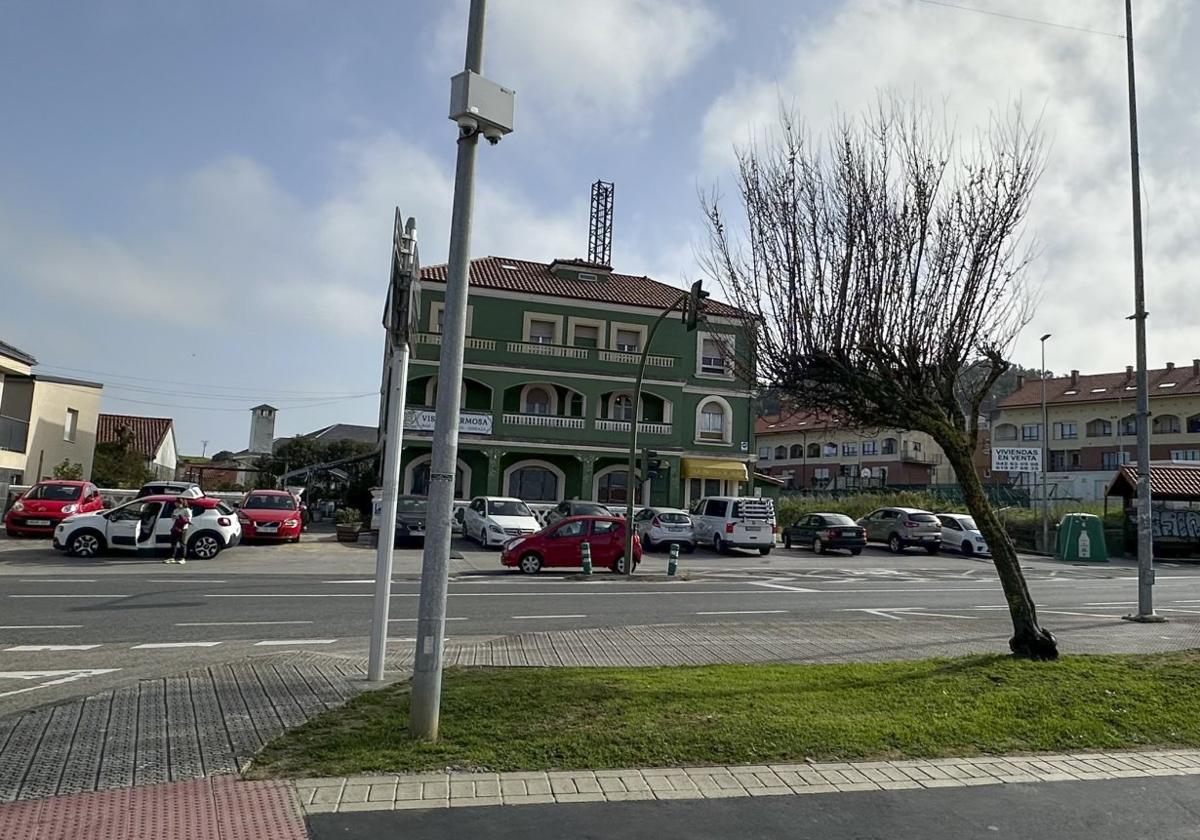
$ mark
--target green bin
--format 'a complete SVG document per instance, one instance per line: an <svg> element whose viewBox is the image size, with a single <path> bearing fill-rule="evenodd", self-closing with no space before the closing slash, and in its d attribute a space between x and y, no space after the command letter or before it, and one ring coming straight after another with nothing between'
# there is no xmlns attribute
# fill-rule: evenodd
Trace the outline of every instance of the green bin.
<svg viewBox="0 0 1200 840"><path fill-rule="evenodd" d="M1072 562L1108 562L1107 548L1101 519L1095 515L1084 513L1069 513L1064 516L1058 525L1056 551L1056 560Z"/></svg>

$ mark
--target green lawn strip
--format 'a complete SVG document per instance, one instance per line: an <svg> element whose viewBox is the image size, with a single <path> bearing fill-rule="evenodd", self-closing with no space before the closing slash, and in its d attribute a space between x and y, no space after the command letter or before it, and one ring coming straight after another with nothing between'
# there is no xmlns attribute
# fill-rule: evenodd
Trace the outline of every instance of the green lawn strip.
<svg viewBox="0 0 1200 840"><path fill-rule="evenodd" d="M644 668L469 668L448 670L444 677L440 743L419 745L406 737L409 700L407 683L367 693L268 744L253 766L253 777L334 776L388 771L581 769L892 758L1192 746L1200 744L1200 653L1190 652L1139 656L1071 656L1052 663L1034 663L993 656L882 663L819 665L738 665Z"/></svg>

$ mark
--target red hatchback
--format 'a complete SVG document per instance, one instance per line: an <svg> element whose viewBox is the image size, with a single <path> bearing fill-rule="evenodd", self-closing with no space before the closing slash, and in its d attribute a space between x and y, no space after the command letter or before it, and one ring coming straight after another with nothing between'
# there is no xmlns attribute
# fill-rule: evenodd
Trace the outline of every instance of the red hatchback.
<svg viewBox="0 0 1200 840"><path fill-rule="evenodd" d="M47 480L38 483L25 492L13 505L4 520L6 532L10 537L26 535L52 536L57 525L68 516L93 512L105 508L97 486L89 482L68 480Z"/></svg>
<svg viewBox="0 0 1200 840"><path fill-rule="evenodd" d="M624 520L616 517L590 516L579 516L563 519L537 533L513 539L505 544L501 557L502 566L519 567L525 574L535 574L544 567L582 567L581 546L586 542L590 545L593 567L611 568L616 573L625 573L624 545L626 532ZM642 552L640 541L635 533L633 543L634 569L640 561Z"/></svg>
<svg viewBox="0 0 1200 840"><path fill-rule="evenodd" d="M239 520L242 527L242 540L265 540L299 542L303 524L303 512L299 499L289 491L271 490L253 490L245 496L239 506Z"/></svg>

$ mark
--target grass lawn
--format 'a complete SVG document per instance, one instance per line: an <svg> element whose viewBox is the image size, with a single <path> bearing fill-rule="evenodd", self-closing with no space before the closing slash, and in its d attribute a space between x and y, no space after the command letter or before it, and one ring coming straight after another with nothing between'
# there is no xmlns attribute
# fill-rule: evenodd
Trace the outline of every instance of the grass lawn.
<svg viewBox="0 0 1200 840"><path fill-rule="evenodd" d="M418 744L407 739L408 687L405 683L360 696L342 708L323 715L267 745L251 771L256 777L341 775L381 771L574 769L914 757L1200 745L1200 652L1140 656L1070 656L1048 664L992 656L871 664L607 668L473 668L448 670L445 675L439 744Z"/></svg>

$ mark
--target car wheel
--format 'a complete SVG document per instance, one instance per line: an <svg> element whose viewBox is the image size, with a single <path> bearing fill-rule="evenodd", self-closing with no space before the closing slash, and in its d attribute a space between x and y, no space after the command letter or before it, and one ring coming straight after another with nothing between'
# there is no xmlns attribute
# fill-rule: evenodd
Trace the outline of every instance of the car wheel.
<svg viewBox="0 0 1200 840"><path fill-rule="evenodd" d="M302 538L298 535L290 540L291 544L296 544L300 543L301 539Z"/></svg>
<svg viewBox="0 0 1200 840"><path fill-rule="evenodd" d="M626 572L626 564L625 557L622 553L614 562L611 568L615 574L624 575Z"/></svg>
<svg viewBox="0 0 1200 840"><path fill-rule="evenodd" d="M770 554L772 550L772 547L768 546L759 548L759 552L761 556L766 556Z"/></svg>
<svg viewBox="0 0 1200 840"><path fill-rule="evenodd" d="M893 554L898 554L902 553L904 549L904 545L899 535L894 533L889 537L888 544L889 549Z"/></svg>
<svg viewBox="0 0 1200 840"><path fill-rule="evenodd" d="M785 549L792 549L792 543L790 535L785 534L783 542Z"/></svg>
<svg viewBox="0 0 1200 840"><path fill-rule="evenodd" d="M214 534L203 533L194 537L189 541L188 548L189 552L194 558L205 560L215 558L222 549L221 542Z"/></svg>
<svg viewBox="0 0 1200 840"><path fill-rule="evenodd" d="M15 539L19 537L19 533L11 528L6 528L6 533L9 538Z"/></svg>
<svg viewBox="0 0 1200 840"><path fill-rule="evenodd" d="M94 531L82 531L72 536L68 543L68 553L73 557L90 558L98 556L103 549L103 541L100 535Z"/></svg>
<svg viewBox="0 0 1200 840"><path fill-rule="evenodd" d="M822 541L819 537L815 537L813 541L812 548L813 552L817 554L826 554L826 549Z"/></svg>
<svg viewBox="0 0 1200 840"><path fill-rule="evenodd" d="M714 551L719 554L724 554L728 551L724 543L717 534L714 534L713 539L713 544L712 546Z"/></svg>
<svg viewBox="0 0 1200 840"><path fill-rule="evenodd" d="M968 541L964 541L962 544L961 551L962 555L966 557L970 557L974 552L972 544Z"/></svg>
<svg viewBox="0 0 1200 840"><path fill-rule="evenodd" d="M533 575L538 573L542 566L542 559L536 554L531 552L523 555L519 561L519 566L522 572L528 575Z"/></svg>
<svg viewBox="0 0 1200 840"><path fill-rule="evenodd" d="M862 548L854 548L850 550L851 556L858 556L862 554Z"/></svg>
<svg viewBox="0 0 1200 840"><path fill-rule="evenodd" d="M938 555L941 549L939 545L930 545L925 547L926 552L930 555Z"/></svg>

